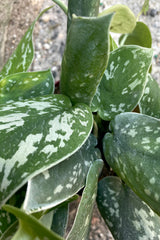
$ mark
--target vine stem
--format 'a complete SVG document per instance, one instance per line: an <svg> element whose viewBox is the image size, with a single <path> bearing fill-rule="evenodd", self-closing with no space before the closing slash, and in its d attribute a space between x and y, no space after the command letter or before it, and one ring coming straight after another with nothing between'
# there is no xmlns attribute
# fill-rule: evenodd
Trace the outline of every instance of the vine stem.
<svg viewBox="0 0 160 240"><path fill-rule="evenodd" d="M62 2L59 0L51 0L58 5L64 12L67 16L68 13L68 9L66 5Z"/></svg>

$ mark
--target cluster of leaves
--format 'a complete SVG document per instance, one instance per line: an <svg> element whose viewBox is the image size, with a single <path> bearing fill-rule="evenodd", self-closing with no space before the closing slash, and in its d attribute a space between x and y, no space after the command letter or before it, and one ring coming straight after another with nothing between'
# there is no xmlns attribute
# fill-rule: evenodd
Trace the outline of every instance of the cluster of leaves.
<svg viewBox="0 0 160 240"><path fill-rule="evenodd" d="M67 39L61 69L60 94L55 94L54 81L50 70L38 72L27 72L34 56L32 35L35 23L47 9L43 11L30 27L22 39L17 48L3 68L0 74L0 204L0 228L1 240L37 239L54 240L52 239L83 240L88 239L89 228L94 204L96 199L101 214L116 240L150 239L160 239L160 211L159 207L160 195L160 168L159 164L160 146L160 88L150 74L152 58L152 41L150 31L144 23L138 21L130 9L122 5L116 5L99 13L99 0L92 0L68 1L68 8L58 0L53 0L61 7L68 18L67 25ZM71 230L66 237L66 231L69 203L77 198L77 194L83 188L83 192L74 223ZM121 33L118 47L109 32ZM106 176L97 183L102 167L105 173L109 171L111 176Z"/></svg>

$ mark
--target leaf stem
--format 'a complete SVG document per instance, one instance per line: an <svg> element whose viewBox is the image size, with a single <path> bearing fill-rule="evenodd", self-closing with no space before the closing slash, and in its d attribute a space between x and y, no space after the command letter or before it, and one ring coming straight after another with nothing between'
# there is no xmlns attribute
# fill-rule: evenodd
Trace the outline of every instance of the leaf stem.
<svg viewBox="0 0 160 240"><path fill-rule="evenodd" d="M67 16L68 13L68 9L66 5L62 2L59 0L51 0L58 5L64 12Z"/></svg>

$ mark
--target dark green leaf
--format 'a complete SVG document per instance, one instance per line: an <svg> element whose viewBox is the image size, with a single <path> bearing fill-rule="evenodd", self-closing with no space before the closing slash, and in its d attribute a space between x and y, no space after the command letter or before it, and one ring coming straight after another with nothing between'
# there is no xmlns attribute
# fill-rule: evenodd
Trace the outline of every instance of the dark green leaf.
<svg viewBox="0 0 160 240"><path fill-rule="evenodd" d="M152 38L151 33L147 25L142 22L137 22L135 28L132 33L125 35L127 36L122 35L120 38L120 45L131 45L131 44L140 46L148 48L151 48L152 44Z"/></svg>
<svg viewBox="0 0 160 240"><path fill-rule="evenodd" d="M99 151L95 150L96 141L95 137L91 135L84 145L74 154L68 159L57 165L53 167L31 179L28 183L28 187L23 207L27 212L31 212L38 211L42 209L46 209L54 207L63 202L71 197L75 194L84 186L86 177L90 166L93 161L100 157Z"/></svg>
<svg viewBox="0 0 160 240"><path fill-rule="evenodd" d="M88 137L92 128L92 115L90 109L84 104L77 104L73 108L70 101L65 95L48 95L50 96L39 97L29 100L25 100L18 102L9 103L4 105L0 105L0 154L0 201L2 205L4 202L29 179L55 165L67 158L75 152L81 147Z"/></svg>
<svg viewBox="0 0 160 240"><path fill-rule="evenodd" d="M100 12L99 16L102 16L106 14L113 13L113 12L115 13L111 22L110 31L117 33L128 33L132 32L136 25L136 19L134 13L126 6L121 4L117 4L105 10L101 13Z"/></svg>
<svg viewBox="0 0 160 240"><path fill-rule="evenodd" d="M82 197L76 216L73 226L67 238L67 240L86 240L88 233L94 205L97 193L97 188L98 178L103 166L103 161L101 160L96 160L91 166L89 171L88 174L86 182L86 186L83 193Z"/></svg>
<svg viewBox="0 0 160 240"><path fill-rule="evenodd" d="M51 228L52 230L53 231L63 237L65 233L67 224L68 216L68 204L64 204L66 205L61 206L54 210L53 220Z"/></svg>
<svg viewBox="0 0 160 240"><path fill-rule="evenodd" d="M3 234L2 235L1 237L0 235L0 240L10 240L16 232L18 228L18 220L15 221L11 224L10 224Z"/></svg>
<svg viewBox="0 0 160 240"><path fill-rule="evenodd" d="M159 202L160 200L160 163L159 159L160 153L160 120L149 116L135 113L123 113L116 116L113 122L111 122L110 127L111 133L106 134L104 140L104 152L106 160L114 171L119 175L134 192L144 201L158 214L160 214Z"/></svg>
<svg viewBox="0 0 160 240"><path fill-rule="evenodd" d="M47 70L48 71L38 72L18 73L7 76L0 81L0 104L4 103L11 100L20 100L27 99L39 96L41 96L53 93L54 89L54 82L51 71Z"/></svg>
<svg viewBox="0 0 160 240"><path fill-rule="evenodd" d="M108 44L109 32L109 27L112 16L112 14L101 17L95 18L90 18L74 17L68 33L67 41L62 63L62 68L61 81L60 88L62 93L70 97L71 101L74 103L81 102L85 103L89 105L95 93L97 87L102 77L107 65L109 48Z"/></svg>
<svg viewBox="0 0 160 240"><path fill-rule="evenodd" d="M36 218L30 215L27 215L26 213L19 209L9 205L5 205L3 208L7 211L15 215L19 220L20 225L18 230L12 239L13 240L34 240L32 239L41 240L60 240L64 240L64 239L60 237L60 236L53 232L52 232L38 221Z"/></svg>
<svg viewBox="0 0 160 240"><path fill-rule="evenodd" d="M98 88L92 104L92 110L97 111L102 119L106 120L110 120L114 118L118 114L122 112L132 111L136 106L142 96L145 87L147 74L152 58L152 50L147 48L143 48L138 46L123 46L110 53L110 56L108 66L105 72L101 82Z"/></svg>
<svg viewBox="0 0 160 240"><path fill-rule="evenodd" d="M48 8L47 8L40 13L40 14L35 20L29 28L22 39L21 40L15 51L14 51L12 55L2 69L0 73L0 79L3 79L5 76L20 72L26 72L31 64L33 59L34 53L32 38L33 30L36 22L44 12L45 12L52 7L52 6Z"/></svg>
<svg viewBox="0 0 160 240"><path fill-rule="evenodd" d="M9 226L13 224L16 220L16 218L14 216L3 210L0 210L0 236L7 230Z"/></svg>
<svg viewBox="0 0 160 240"><path fill-rule="evenodd" d="M148 79L143 96L141 100L139 105L140 109L140 112L144 114L149 115L156 118L160 119L160 87L156 81L156 80L153 79L149 73L148 75Z"/></svg>
<svg viewBox="0 0 160 240"><path fill-rule="evenodd" d="M99 182L98 188L97 201L100 212L106 223L110 229L113 235L116 240L135 240L139 239L150 240L148 239L156 240L160 239L160 217L156 214L136 195L134 193L131 189L121 182L121 180L117 177L106 177Z"/></svg>
<svg viewBox="0 0 160 240"><path fill-rule="evenodd" d="M78 16L95 17L97 16L99 12L99 8L100 0L77 0L79 1L72 0L68 0L68 19L67 28L69 29L71 22L73 13L74 14Z"/></svg>

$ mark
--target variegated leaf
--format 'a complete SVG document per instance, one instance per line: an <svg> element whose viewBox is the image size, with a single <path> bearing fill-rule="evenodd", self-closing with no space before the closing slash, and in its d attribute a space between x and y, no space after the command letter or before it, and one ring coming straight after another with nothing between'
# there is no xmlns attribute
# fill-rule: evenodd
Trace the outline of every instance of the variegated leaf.
<svg viewBox="0 0 160 240"><path fill-rule="evenodd" d="M32 38L32 36L34 28L36 22L44 12L45 12L52 7L49 7L42 11L29 28L22 39L21 40L15 51L14 51L12 55L2 69L0 73L0 79L3 79L5 76L20 72L26 72L31 64L33 59L34 53Z"/></svg>
<svg viewBox="0 0 160 240"><path fill-rule="evenodd" d="M41 222L39 221L34 217L30 215L28 215L24 212L21 210L10 205L6 205L2 208L7 211L15 215L19 220L19 226L18 230L12 239L13 240L21 240L19 239L26 240L31 240L35 239L39 240L43 239L44 240L64 240L64 239L55 233L49 230L48 228L41 224Z"/></svg>
<svg viewBox="0 0 160 240"><path fill-rule="evenodd" d="M67 158L79 149L89 136L92 126L92 115L90 109L84 104L77 104L73 108L70 101L65 95L48 95L50 96L38 97L31 100L27 100L0 105L0 136L1 134L0 143L0 202L3 203L30 178L57 164Z"/></svg>
<svg viewBox="0 0 160 240"><path fill-rule="evenodd" d="M37 72L19 73L18 73L7 76L0 81L0 104L4 103L11 100L20 100L27 99L39 96L41 96L53 93L54 89L54 80L52 76L52 74L50 70L46 70L48 71Z"/></svg>
<svg viewBox="0 0 160 240"><path fill-rule="evenodd" d="M67 159L61 163L29 180L27 189L26 196L23 206L26 212L33 212L50 208L55 206L63 202L68 199L74 195L84 186L87 173L92 162L97 159L101 157L99 151L95 149L96 141L95 136L91 135L83 146L77 152Z"/></svg>
<svg viewBox="0 0 160 240"><path fill-rule="evenodd" d="M111 133L106 133L103 144L104 148L104 152L106 160L114 171L119 175L134 192L153 209L156 213L160 215L160 210L159 206L160 198L160 155L160 120L146 115L134 113L123 113L116 116L114 120L110 123L110 129Z"/></svg>
<svg viewBox="0 0 160 240"><path fill-rule="evenodd" d="M110 176L105 178L100 181L98 186L97 201L100 212L102 216L112 233L112 234L116 240L152 240L160 240L160 217L156 214L128 187L124 183L123 185L122 181L117 177Z"/></svg>
<svg viewBox="0 0 160 240"><path fill-rule="evenodd" d="M61 93L69 96L71 100L74 104L79 102L84 104L90 105L93 98L95 94L97 86L100 82L106 68L108 60L109 44L109 30L110 24L113 14L109 14L101 17L78 17L74 16L68 33L66 45L62 62L62 68L60 85Z"/></svg>
<svg viewBox="0 0 160 240"><path fill-rule="evenodd" d="M101 160L98 160L94 161L89 170L86 182L86 186L83 193L80 204L78 208L75 220L72 228L67 237L67 240L86 240L88 236L89 228L93 209L97 193L97 188L98 178L103 166L103 161Z"/></svg>
<svg viewBox="0 0 160 240"><path fill-rule="evenodd" d="M108 66L105 72L92 103L92 107L93 111L98 111L100 117L104 120L110 120L114 118L118 114L122 112L128 112L134 109L141 98L145 87L147 74L152 58L152 50L147 48L143 48L138 46L123 46L110 53L110 56Z"/></svg>
<svg viewBox="0 0 160 240"><path fill-rule="evenodd" d="M148 75L148 79L143 96L139 104L140 110L141 113L152 116L153 117L160 119L160 87L156 81L156 79L155 81L149 73Z"/></svg>

